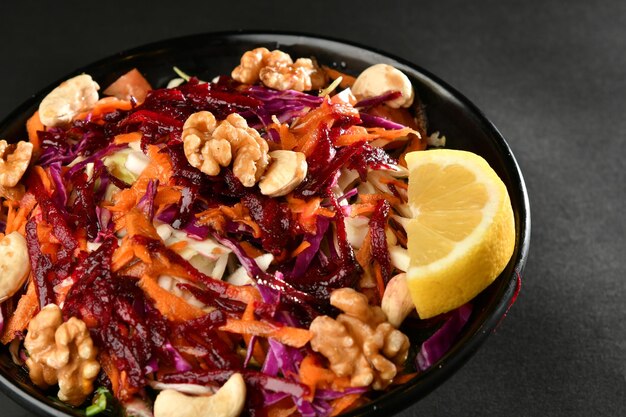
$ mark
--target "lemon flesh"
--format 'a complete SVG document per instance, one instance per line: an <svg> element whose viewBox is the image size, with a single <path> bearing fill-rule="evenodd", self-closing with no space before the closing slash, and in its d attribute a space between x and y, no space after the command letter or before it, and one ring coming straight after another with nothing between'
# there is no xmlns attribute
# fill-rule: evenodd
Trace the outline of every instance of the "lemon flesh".
<svg viewBox="0 0 626 417"><path fill-rule="evenodd" d="M408 248L410 263L407 273L407 283L419 316L425 319L453 310L470 301L496 279L507 265L515 247L515 223L509 195L503 182L483 158L471 152L445 149L413 152L406 155L406 160L409 171L409 205L413 215L407 226Z"/></svg>

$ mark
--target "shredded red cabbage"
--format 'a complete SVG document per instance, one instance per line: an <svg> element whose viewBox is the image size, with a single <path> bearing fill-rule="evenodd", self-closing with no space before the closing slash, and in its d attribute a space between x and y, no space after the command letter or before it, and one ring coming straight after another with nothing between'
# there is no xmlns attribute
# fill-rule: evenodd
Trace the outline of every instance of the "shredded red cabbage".
<svg viewBox="0 0 626 417"><path fill-rule="evenodd" d="M455 310L447 321L428 339L423 343L416 358L416 367L423 371L429 368L445 355L457 339L459 334L471 316L472 310L472 305L468 303Z"/></svg>

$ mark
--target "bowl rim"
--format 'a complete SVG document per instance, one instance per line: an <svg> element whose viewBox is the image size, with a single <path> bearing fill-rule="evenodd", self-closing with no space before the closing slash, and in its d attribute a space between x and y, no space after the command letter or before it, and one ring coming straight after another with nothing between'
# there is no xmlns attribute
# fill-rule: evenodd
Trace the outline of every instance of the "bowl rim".
<svg viewBox="0 0 626 417"><path fill-rule="evenodd" d="M496 127L477 106L455 88L429 71L410 61L380 49L344 39L304 32L248 29L197 33L163 39L133 47L97 60L74 70L33 94L10 112L0 123L0 132L13 120L21 116L38 100L62 82L75 74L87 72L92 68L175 45L202 39L225 40L238 38L283 36L291 39L314 40L337 46L348 46L383 56L412 69L440 87L474 115L479 125L492 137L516 192L520 204L518 208L516 246L513 257L508 263L513 263L511 276L500 275L497 279L506 279L494 296L498 301L487 306L483 313L486 318L476 330L457 341L445 355L417 378L412 379L362 406L340 416L347 417L382 415L390 415L408 407L427 395L462 367L486 340L506 316L520 289L522 273L528 257L531 225L529 196L520 167L509 145ZM0 368L0 389L10 398L29 410L43 416L65 417L70 415L62 410L27 393Z"/></svg>

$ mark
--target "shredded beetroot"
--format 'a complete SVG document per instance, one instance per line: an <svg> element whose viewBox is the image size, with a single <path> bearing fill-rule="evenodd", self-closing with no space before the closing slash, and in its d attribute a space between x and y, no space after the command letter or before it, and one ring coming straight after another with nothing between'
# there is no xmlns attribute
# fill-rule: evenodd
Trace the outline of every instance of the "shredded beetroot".
<svg viewBox="0 0 626 417"><path fill-rule="evenodd" d="M26 223L26 237L32 273L32 277L38 297L40 309L49 304L55 302L54 295L49 277L53 267L51 257L46 254L42 254L37 234L37 223L33 217Z"/></svg>
<svg viewBox="0 0 626 417"><path fill-rule="evenodd" d="M373 257L379 265L382 274L383 280L386 285L391 278L392 268L388 247L386 235L387 221L389 215L390 205L387 200L380 200L377 204L375 211L371 218L370 223L371 251Z"/></svg>

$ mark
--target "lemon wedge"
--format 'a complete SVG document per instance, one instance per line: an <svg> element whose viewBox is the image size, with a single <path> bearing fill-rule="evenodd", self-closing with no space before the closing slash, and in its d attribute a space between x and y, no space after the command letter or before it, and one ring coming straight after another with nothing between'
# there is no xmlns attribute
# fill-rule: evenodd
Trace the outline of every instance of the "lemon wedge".
<svg viewBox="0 0 626 417"><path fill-rule="evenodd" d="M444 149L412 152L406 155L406 161L409 172L409 204L413 216L406 226L408 238L409 267L407 273L407 283L419 316L424 319L453 310L471 300L497 278L504 269L512 255L515 243L515 224L510 199L505 185L495 172L483 158L471 152Z"/></svg>

